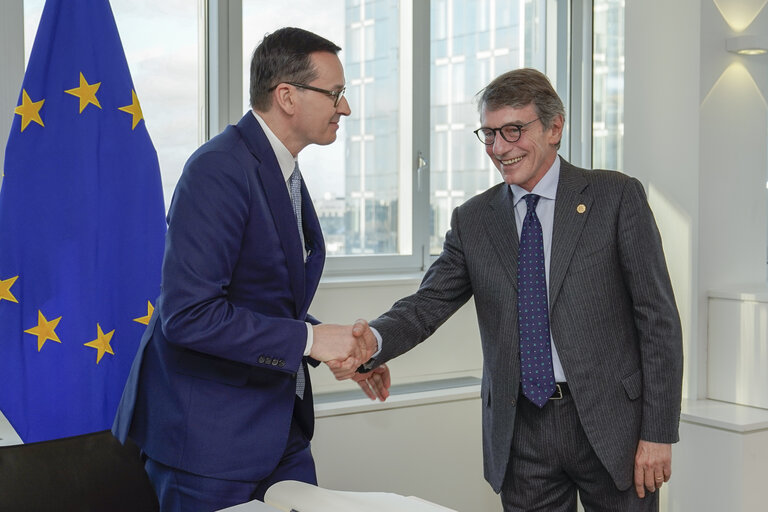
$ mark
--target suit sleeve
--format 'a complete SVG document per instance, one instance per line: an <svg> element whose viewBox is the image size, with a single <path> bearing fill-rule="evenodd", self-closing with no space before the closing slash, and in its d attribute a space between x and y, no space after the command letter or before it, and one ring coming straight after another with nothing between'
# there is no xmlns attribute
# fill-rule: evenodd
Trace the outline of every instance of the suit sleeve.
<svg viewBox="0 0 768 512"><path fill-rule="evenodd" d="M624 188L619 212L618 227L619 252L624 280L632 298L634 321L638 336L643 378L643 412L641 428L641 439L652 442L673 443L679 440L678 431L681 405L683 358L681 325L663 251L661 238L641 184L634 178L629 180Z"/></svg>
<svg viewBox="0 0 768 512"><path fill-rule="evenodd" d="M376 358L375 367L411 349L428 337L467 301L472 295L472 288L464 258L464 254L462 246L459 207L452 212L451 229L447 232L442 253L427 271L417 292L396 302L390 310L369 324L378 330L382 337L382 351Z"/></svg>
<svg viewBox="0 0 768 512"><path fill-rule="evenodd" d="M228 299L228 291L235 267L242 256L241 246L246 228L255 230L250 212L253 200L243 164L226 152L208 152L190 160L175 192L170 212L163 271L161 314L162 329L169 342L203 353L252 365L262 365L258 358L264 354L279 355L287 364L273 367L277 371L295 372L301 363L307 340L307 326L303 320L262 314L249 308L238 306ZM264 290L254 290L254 294L269 293L268 286L280 286L280 283L263 283Z"/></svg>

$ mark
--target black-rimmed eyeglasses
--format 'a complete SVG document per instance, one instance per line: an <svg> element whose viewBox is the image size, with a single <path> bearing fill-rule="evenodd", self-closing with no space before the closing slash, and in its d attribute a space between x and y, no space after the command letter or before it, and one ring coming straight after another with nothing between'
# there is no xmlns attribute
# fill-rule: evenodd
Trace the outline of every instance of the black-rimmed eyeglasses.
<svg viewBox="0 0 768 512"><path fill-rule="evenodd" d="M537 118L524 124L508 124L504 125L499 128L495 128L481 127L473 132L482 143L486 145L492 145L494 144L497 132L501 134L502 138L509 143L516 143L521 137L523 128L541 119Z"/></svg>
<svg viewBox="0 0 768 512"><path fill-rule="evenodd" d="M283 82L296 87L321 93L326 95L332 98L334 102L334 108L337 107L343 96L345 92L345 87L337 91L333 91L312 86L304 84L293 82Z"/></svg>

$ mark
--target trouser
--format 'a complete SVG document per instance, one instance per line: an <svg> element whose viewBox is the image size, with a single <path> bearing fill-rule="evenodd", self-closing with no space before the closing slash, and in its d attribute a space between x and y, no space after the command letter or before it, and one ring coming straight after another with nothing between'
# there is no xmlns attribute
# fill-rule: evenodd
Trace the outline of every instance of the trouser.
<svg viewBox="0 0 768 512"><path fill-rule="evenodd" d="M577 512L577 492L586 512L658 512L658 493L647 493L644 499L637 498L634 486L624 491L617 489L612 479L592 448L580 422L573 398L567 392L561 400L551 400L541 409L520 395L514 429L510 461L501 492L502 502L505 512Z"/></svg>
<svg viewBox="0 0 768 512"><path fill-rule="evenodd" d="M267 476L259 481L241 481L225 480L197 475L164 465L145 456L145 468L158 496L161 512L208 512L218 510L257 499L263 501L267 489L274 483L285 480L296 480L317 485L315 467L310 448L310 443L294 419L292 423L286 450L277 467ZM243 457L258 457L258 453L250 454L243 453Z"/></svg>

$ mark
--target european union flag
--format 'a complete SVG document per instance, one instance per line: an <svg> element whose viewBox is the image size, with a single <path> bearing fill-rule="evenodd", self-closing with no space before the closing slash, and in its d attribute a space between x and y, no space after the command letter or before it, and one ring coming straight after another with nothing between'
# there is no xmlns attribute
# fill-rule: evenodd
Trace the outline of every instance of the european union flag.
<svg viewBox="0 0 768 512"><path fill-rule="evenodd" d="M0 408L25 443L109 429L112 422L130 367L159 290L165 228L163 198L157 156L145 126L111 9L107 0L48 0L45 5L21 90L7 146L0 202Z"/></svg>

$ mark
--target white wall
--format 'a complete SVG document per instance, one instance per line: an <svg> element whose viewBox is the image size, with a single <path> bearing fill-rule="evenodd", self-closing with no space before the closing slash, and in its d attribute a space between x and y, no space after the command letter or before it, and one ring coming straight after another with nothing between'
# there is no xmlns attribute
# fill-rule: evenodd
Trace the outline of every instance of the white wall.
<svg viewBox="0 0 768 512"><path fill-rule="evenodd" d="M475 385L474 393L462 393L471 396L433 397L428 400L406 400L400 403L387 403L354 414L325 410L318 411L313 450L317 466L319 485L331 489L361 491L386 491L408 496L414 495L461 512L501 512L500 500L483 478L481 440L479 385Z"/></svg>
<svg viewBox="0 0 768 512"><path fill-rule="evenodd" d="M697 279L699 232L699 97L700 55L699 0L653 0L631 1L626 2L624 167L628 174L638 177L644 184L663 238L664 247L683 327L685 350L685 372L686 394L697 393L699 338L697 319L700 314Z"/></svg>
<svg viewBox="0 0 768 512"><path fill-rule="evenodd" d="M643 180L660 227L684 329L685 357L685 394L690 400L721 396L717 390L708 389L708 327L712 319L708 308L710 291L723 288L750 291L766 289L766 196L768 119L765 96L768 89L768 56L738 56L726 51L726 39L739 33L768 35L768 11L765 0L632 0L626 2L625 169ZM752 460L766 460L764 427L741 432L742 415L765 415L765 411L716 402L685 402L680 443L673 448L673 478L662 500L662 510L677 511L755 510L753 477L765 478L764 466L757 472ZM731 433L709 423L711 413L722 417L726 423L738 426ZM768 373L767 359L752 365ZM729 327L735 338L739 332L739 319ZM701 489L718 488L716 500ZM720 373L719 361L709 361L709 367ZM713 323L722 337L722 322ZM758 340L741 340L742 347ZM732 343L732 350L739 351L739 344Z"/></svg>
<svg viewBox="0 0 768 512"><path fill-rule="evenodd" d="M764 289L766 280L766 177L768 173L768 111L765 98L768 93L768 56L738 56L723 50L724 39L739 34L755 34L768 35L768 12L763 1L717 0L702 3L701 43L702 51L700 93L700 198L699 217L701 225L699 279L699 300L704 313L704 303L710 290L741 285L757 284ZM706 313L701 315L700 324L705 328ZM768 372L768 361L763 360L763 371ZM702 343L710 337L706 334L699 337Z"/></svg>
<svg viewBox="0 0 768 512"><path fill-rule="evenodd" d="M725 51L725 39L739 33L768 34L768 11L763 0L645 0L626 3L625 144L625 169L643 180L663 236L667 258L683 323L686 349L685 384L688 398L706 398L707 334L707 297L710 290L725 286L766 282L766 197L768 118L765 96L768 91L768 56L743 57Z"/></svg>

